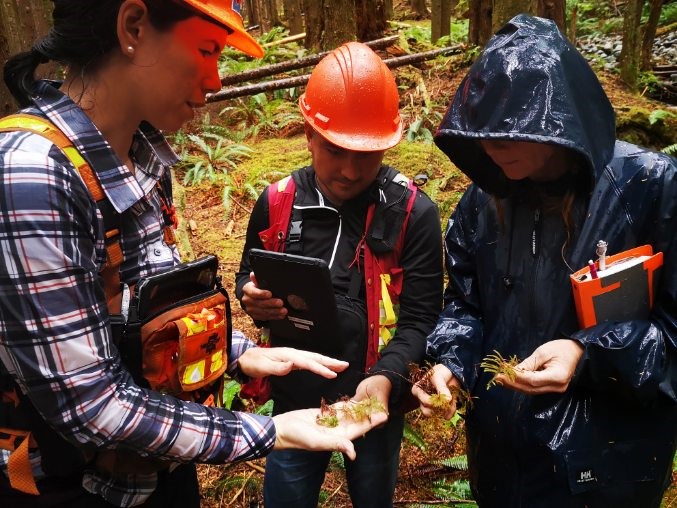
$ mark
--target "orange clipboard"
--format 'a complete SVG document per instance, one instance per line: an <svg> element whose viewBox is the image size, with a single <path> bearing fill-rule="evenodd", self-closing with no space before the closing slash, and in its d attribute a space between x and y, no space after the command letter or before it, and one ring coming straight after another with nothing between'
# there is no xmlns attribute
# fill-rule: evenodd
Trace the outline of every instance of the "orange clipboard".
<svg viewBox="0 0 677 508"><path fill-rule="evenodd" d="M657 271L663 264L663 252L654 253L651 245L644 245L606 257L606 270L599 270L599 261L594 262L599 274L597 278L591 277L590 268L587 266L570 275L579 326L585 328L607 321L626 321L636 319L646 319L653 305L656 287Z"/></svg>

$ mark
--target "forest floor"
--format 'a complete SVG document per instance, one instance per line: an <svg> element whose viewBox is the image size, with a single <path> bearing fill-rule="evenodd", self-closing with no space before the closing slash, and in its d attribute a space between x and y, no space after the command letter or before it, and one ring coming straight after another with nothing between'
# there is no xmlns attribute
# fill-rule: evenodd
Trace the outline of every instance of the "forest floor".
<svg viewBox="0 0 677 508"><path fill-rule="evenodd" d="M423 419L417 410L406 416L413 435L403 440L399 476L394 501L397 506L408 506L416 504L463 506L459 498L464 496L464 491L446 489L452 497L445 502L442 487L434 482L445 481L445 485L467 477L467 472L448 465L450 458L464 454L465 443L462 419L455 428L447 422ZM214 252L220 259L220 269L229 292L233 296L234 275L238 268L248 220L253 201L243 197L234 199L229 212L224 212L220 186L204 185L185 187L178 185L178 196L183 224L184 250L191 258ZM198 466L204 508L233 507L257 507L263 505L262 490L264 459L221 466L208 465ZM467 69L457 62L442 70L430 63L417 66L416 73L424 79L426 89L432 101L447 105ZM599 77L614 107L620 112L638 108L646 111L667 110L676 111L674 107L629 92L613 73L601 71ZM320 505L330 507L350 507L342 461L336 456L331 463L321 492ZM265 149L277 151L276 156L284 163L286 150L296 150L288 171L299 166L295 158L306 147L301 130L286 132L285 142L268 148L264 140L246 143L256 152L252 159L266 159ZM446 222L449 211L469 181L455 170L452 179L435 188L435 200L446 200L448 206L441 210L441 224ZM232 304L234 327L245 331L252 339L258 338L258 331L234 299ZM664 502L664 508L677 507L677 489L674 482ZM431 144L425 144L424 152L439 161L439 150ZM404 93L403 104L408 104L415 87ZM409 71L401 69L396 71L399 83ZM212 105L211 117L216 118L221 105ZM453 171L442 165L435 177L442 178L440 171ZM183 174L177 173L179 181Z"/></svg>

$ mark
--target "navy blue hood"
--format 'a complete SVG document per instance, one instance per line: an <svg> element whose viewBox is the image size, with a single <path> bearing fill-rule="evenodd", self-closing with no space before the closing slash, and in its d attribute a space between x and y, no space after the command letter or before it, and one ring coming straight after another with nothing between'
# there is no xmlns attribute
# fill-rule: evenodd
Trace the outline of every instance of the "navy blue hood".
<svg viewBox="0 0 677 508"><path fill-rule="evenodd" d="M509 195L520 184L506 178L501 170L483 151L477 140L486 139L540 142L563 146L577 152L590 172L591 183L612 157L615 140L615 117L612 107L592 69L561 32L553 21L521 14L515 17L493 36L460 85L435 135L435 143L461 170L485 191L500 197Z"/></svg>

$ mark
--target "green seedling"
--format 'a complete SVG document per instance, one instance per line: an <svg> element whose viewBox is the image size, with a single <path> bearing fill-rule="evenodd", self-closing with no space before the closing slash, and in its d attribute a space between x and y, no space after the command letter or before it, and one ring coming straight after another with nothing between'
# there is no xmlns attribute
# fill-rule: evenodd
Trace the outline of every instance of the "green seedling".
<svg viewBox="0 0 677 508"><path fill-rule="evenodd" d="M443 394L437 393L432 381L433 370L431 364L427 363L422 367L415 364L409 364L410 377L409 381L413 384L416 384L427 393L430 394L430 403L435 413L444 414L450 409L455 398L458 413L465 415L468 409L472 408L472 397L468 391L456 386L449 386L452 398L451 399Z"/></svg>
<svg viewBox="0 0 677 508"><path fill-rule="evenodd" d="M321 400L320 413L316 418L317 424L327 427L337 427L340 423L341 418L359 422L366 420L371 421L371 415L378 412L386 412L384 405L378 401L377 397L372 396L359 402L352 401L347 397L340 398L344 405L338 410L330 405L328 405L324 399Z"/></svg>
<svg viewBox="0 0 677 508"><path fill-rule="evenodd" d="M496 378L500 373L507 377L510 381L514 381L516 377L516 367L521 361L514 355L507 359L502 356L500 352L494 350L494 353L486 356L480 364L480 367L486 372L494 374L487 384L487 389L498 384Z"/></svg>
<svg viewBox="0 0 677 508"><path fill-rule="evenodd" d="M320 407L320 413L316 417L316 423L319 425L332 428L339 426L339 420L337 412L335 408L327 404L325 400L322 397Z"/></svg>

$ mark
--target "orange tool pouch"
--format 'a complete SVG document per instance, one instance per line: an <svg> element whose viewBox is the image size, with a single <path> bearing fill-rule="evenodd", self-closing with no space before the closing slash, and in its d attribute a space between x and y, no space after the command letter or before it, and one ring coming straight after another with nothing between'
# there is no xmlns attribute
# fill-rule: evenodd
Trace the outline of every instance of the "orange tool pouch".
<svg viewBox="0 0 677 508"><path fill-rule="evenodd" d="M139 324L140 341L142 352L142 375L152 389L187 400L214 405L214 396L220 401L223 376L228 364L228 353L231 334L231 322L229 300L226 292L222 288L196 298L181 301L151 318Z"/></svg>

